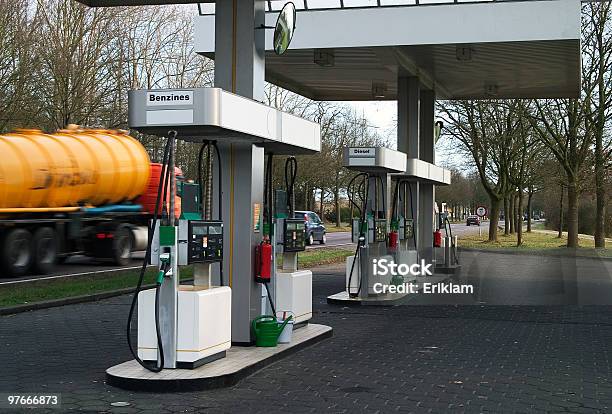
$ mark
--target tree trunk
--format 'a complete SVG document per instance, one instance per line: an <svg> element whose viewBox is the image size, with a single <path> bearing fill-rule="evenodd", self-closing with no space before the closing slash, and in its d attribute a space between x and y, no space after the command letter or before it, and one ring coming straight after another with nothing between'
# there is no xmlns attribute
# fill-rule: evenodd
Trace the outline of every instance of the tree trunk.
<svg viewBox="0 0 612 414"><path fill-rule="evenodd" d="M563 226L563 221L564 213L563 215L564 199L564 188L562 184L561 186L561 192L559 210L559 223L558 234L557 238L562 238Z"/></svg>
<svg viewBox="0 0 612 414"><path fill-rule="evenodd" d="M523 222L523 199L524 197L522 188L519 188L517 198L517 208L518 212L517 221L517 247L521 246L523 242L522 236L523 236L522 226Z"/></svg>
<svg viewBox="0 0 612 414"><path fill-rule="evenodd" d="M604 163L605 163L602 145L602 134L597 132L596 136L595 159L595 172L596 194L596 212L594 238L596 248L605 248L605 227L606 205L606 197Z"/></svg>
<svg viewBox="0 0 612 414"><path fill-rule="evenodd" d="M510 234L514 234L515 232L515 208L514 203L515 205L515 199L513 191L509 196L509 210L508 212L510 224Z"/></svg>
<svg viewBox="0 0 612 414"><path fill-rule="evenodd" d="M316 188L312 187L311 187L308 192L308 206L307 210L310 211L314 211L316 206L315 194Z"/></svg>
<svg viewBox="0 0 612 414"><path fill-rule="evenodd" d="M533 193L531 190L528 194L527 211L528 218L527 227L527 231L529 234L532 230L532 201Z"/></svg>
<svg viewBox="0 0 612 414"><path fill-rule="evenodd" d="M497 226L499 219L501 199L490 197L490 214L489 231L488 242L498 242L498 226Z"/></svg>
<svg viewBox="0 0 612 414"><path fill-rule="evenodd" d="M336 227L340 227L341 225L341 214L339 198L339 188L335 186L334 196L334 200L336 216Z"/></svg>
<svg viewBox="0 0 612 414"><path fill-rule="evenodd" d="M510 217L509 210L510 212L509 203L509 199L507 195L503 200L504 204L504 235L509 235L510 230L509 227L510 223L509 219Z"/></svg>
<svg viewBox="0 0 612 414"><path fill-rule="evenodd" d="M608 81L604 74L610 70L606 68L607 55L610 53L609 40L604 38L604 33L608 33L606 29L609 19L609 5L606 5L602 2L599 9L599 24L602 25L602 30L596 30L596 35L598 58L597 83L598 87L598 97L599 103L597 113L597 120L595 128L595 173L596 195L596 212L594 238L595 248L605 248L605 228L606 206L605 169L605 158L603 146L603 134L605 133L606 121L606 102L609 98L610 92L607 85Z"/></svg>
<svg viewBox="0 0 612 414"><path fill-rule="evenodd" d="M576 185L575 178L571 177L572 178L568 178L568 203L567 222L568 234L567 247L572 248L578 248L578 201Z"/></svg>
<svg viewBox="0 0 612 414"><path fill-rule="evenodd" d="M321 221L325 222L324 215L324 202L325 190L322 188L321 187L320 204L319 216L321 220Z"/></svg>
<svg viewBox="0 0 612 414"><path fill-rule="evenodd" d="M514 221L514 225L515 233L516 231L518 234L519 223L520 225L519 218L521 216L522 212L519 206L519 196L517 191L514 195L514 215L513 217Z"/></svg>

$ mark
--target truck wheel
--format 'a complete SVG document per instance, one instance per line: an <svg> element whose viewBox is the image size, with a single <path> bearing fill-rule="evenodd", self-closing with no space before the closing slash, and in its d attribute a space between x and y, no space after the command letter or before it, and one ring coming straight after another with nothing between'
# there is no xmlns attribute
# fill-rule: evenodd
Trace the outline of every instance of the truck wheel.
<svg viewBox="0 0 612 414"><path fill-rule="evenodd" d="M28 230L20 228L16 228L9 231L3 239L2 248L2 257L0 258L2 271L1 277L16 277L24 275L30 270L32 260L31 249L31 235Z"/></svg>
<svg viewBox="0 0 612 414"><path fill-rule="evenodd" d="M51 227L42 227L35 232L32 239L32 254L33 268L36 273L45 274L49 273L54 269L57 258L57 253L58 249L56 233Z"/></svg>
<svg viewBox="0 0 612 414"><path fill-rule="evenodd" d="M130 227L123 225L119 225L116 229L114 233L112 249L112 255L113 261L116 265L123 266L127 265L130 261L133 242L133 238Z"/></svg>

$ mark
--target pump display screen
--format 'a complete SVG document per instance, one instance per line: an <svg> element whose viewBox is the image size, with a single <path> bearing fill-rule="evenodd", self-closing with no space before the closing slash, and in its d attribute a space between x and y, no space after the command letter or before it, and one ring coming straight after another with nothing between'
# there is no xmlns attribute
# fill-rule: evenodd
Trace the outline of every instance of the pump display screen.
<svg viewBox="0 0 612 414"><path fill-rule="evenodd" d="M302 219L286 219L285 221L283 237L283 245L284 251L289 252L304 251L306 247L305 242L305 221Z"/></svg>
<svg viewBox="0 0 612 414"><path fill-rule="evenodd" d="M192 234L195 235L207 235L208 233L208 227L204 226L194 226L196 227L192 227Z"/></svg>
<svg viewBox="0 0 612 414"><path fill-rule="evenodd" d="M387 227L387 223L386 219L376 219L375 221L374 238L374 242L385 242L386 240Z"/></svg>
<svg viewBox="0 0 612 414"><path fill-rule="evenodd" d="M221 222L217 221L207 221L193 220L189 222L188 245L188 263L222 262L223 258L223 226Z"/></svg>
<svg viewBox="0 0 612 414"><path fill-rule="evenodd" d="M409 239L413 238L413 220L411 219L405 219L404 226L404 239Z"/></svg>

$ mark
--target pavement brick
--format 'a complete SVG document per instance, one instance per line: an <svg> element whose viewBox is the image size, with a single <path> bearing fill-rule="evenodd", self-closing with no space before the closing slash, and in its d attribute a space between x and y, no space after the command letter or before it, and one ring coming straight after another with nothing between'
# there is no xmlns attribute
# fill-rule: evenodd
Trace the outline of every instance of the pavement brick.
<svg viewBox="0 0 612 414"><path fill-rule="evenodd" d="M1 359L0 392L35 392L62 393L65 410L92 412L220 412L289 412L293 413L428 412L554 412L591 413L612 411L612 306L511 306L467 306L452 304L350 308L328 305L324 297L342 290L344 278L342 269L315 273L313 287L315 310L314 321L334 327L334 337L266 367L230 388L193 393L159 394L130 392L107 386L104 381L105 368L130 359L123 331L130 298L126 296L99 301L0 317L0 335ZM128 401L131 406L120 409L110 406L117 401Z"/></svg>

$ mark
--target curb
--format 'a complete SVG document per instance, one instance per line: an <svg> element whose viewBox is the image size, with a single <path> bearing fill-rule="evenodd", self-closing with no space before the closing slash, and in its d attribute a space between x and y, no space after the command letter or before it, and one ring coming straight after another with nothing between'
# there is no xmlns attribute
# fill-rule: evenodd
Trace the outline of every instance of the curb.
<svg viewBox="0 0 612 414"><path fill-rule="evenodd" d="M612 257L580 256L582 255L572 255L557 253L547 253L535 251L527 251L504 249L482 249L474 248L458 247L459 251L473 252L492 253L500 254L519 255L523 255L543 257L554 257L576 259L588 259L608 261L612 261Z"/></svg>
<svg viewBox="0 0 612 414"><path fill-rule="evenodd" d="M90 295L84 295L38 302L10 307L0 308L0 316L15 314L31 311L82 303L97 301L134 292L134 288L125 288L112 291L103 292ZM141 289L147 289L155 287L152 283L151 285L143 285Z"/></svg>
<svg viewBox="0 0 612 414"><path fill-rule="evenodd" d="M68 305L91 302L97 301L127 294L133 293L135 288L131 287L117 290L98 293L90 295L84 295L64 298L26 304L9 307L0 308L0 316L16 314L31 311L39 310ZM326 268L331 266L334 264L327 264L309 269L312 270L320 268L318 267ZM154 283L149 285L143 285L141 289L147 289L155 287ZM182 282L188 282L193 280L191 279L187 280L182 280ZM32 283L36 283L35 279Z"/></svg>

